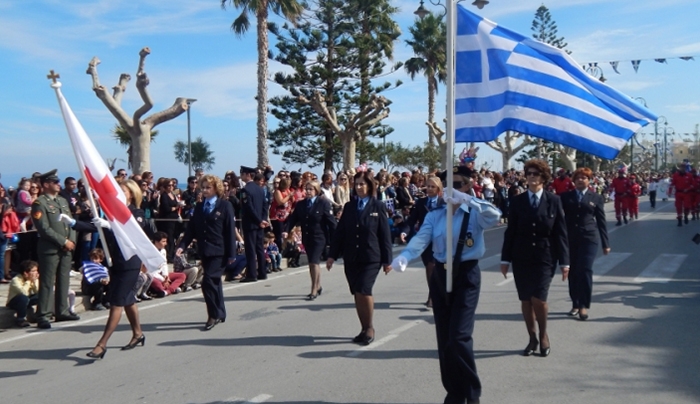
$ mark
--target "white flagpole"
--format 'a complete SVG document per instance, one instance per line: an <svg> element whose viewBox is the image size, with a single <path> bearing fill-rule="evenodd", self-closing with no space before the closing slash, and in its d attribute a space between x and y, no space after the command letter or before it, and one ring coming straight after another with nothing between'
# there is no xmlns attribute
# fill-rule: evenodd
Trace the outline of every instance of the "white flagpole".
<svg viewBox="0 0 700 404"><path fill-rule="evenodd" d="M447 80L446 133L446 166L447 171L446 180L448 189L447 196L452 198L453 176L453 170L454 138L455 134L454 129L455 105L454 87L455 83L454 46L454 39L456 35L454 16L456 0L447 0L446 15L447 41L446 48ZM446 272L446 293L452 292L453 286L453 219L453 208L452 204L447 204L446 209L446 260L445 264Z"/></svg>
<svg viewBox="0 0 700 404"><path fill-rule="evenodd" d="M64 110L63 104L61 101L62 95L60 92L61 83L56 81L51 84L51 87L55 90L59 105L61 109L64 120L69 136L74 153L83 181L92 209L93 218L98 218L97 209L97 205L95 202L89 182L84 175L84 170L85 166L81 158L77 152L76 144L74 142L73 136L70 135L70 129L65 119L67 114ZM103 231L102 227L96 226L100 238L103 242L102 245L105 256L105 259L108 267L112 267L112 261Z"/></svg>

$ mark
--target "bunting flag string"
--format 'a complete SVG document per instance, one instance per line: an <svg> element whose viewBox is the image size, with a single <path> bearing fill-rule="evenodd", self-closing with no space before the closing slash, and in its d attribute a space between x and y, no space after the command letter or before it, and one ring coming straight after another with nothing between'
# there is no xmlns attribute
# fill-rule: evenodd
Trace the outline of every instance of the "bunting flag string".
<svg viewBox="0 0 700 404"><path fill-rule="evenodd" d="M621 74L618 68L621 62L631 62L633 68L635 72L638 72L640 65L642 61L654 61L658 63L667 64L669 59L680 59L684 61L694 61L696 56L682 56L680 57L655 58L645 59L624 60L620 60L612 61L608 62L612 68L617 74ZM583 66L594 67L598 66L599 62L588 62L581 65Z"/></svg>

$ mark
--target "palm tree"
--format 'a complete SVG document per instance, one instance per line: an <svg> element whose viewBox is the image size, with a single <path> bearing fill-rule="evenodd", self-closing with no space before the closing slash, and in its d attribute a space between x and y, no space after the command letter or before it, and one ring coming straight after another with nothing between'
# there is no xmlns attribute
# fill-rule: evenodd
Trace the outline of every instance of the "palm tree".
<svg viewBox="0 0 700 404"><path fill-rule="evenodd" d="M241 14L233 21L231 28L238 37L242 36L247 32L250 26L249 13L254 14L257 21L257 42L258 54L257 77L257 111L258 115L257 122L258 141L257 148L258 155L257 160L258 167L264 167L268 165L267 148L267 87L269 43L267 34L269 10L292 22L296 22L303 12L303 6L295 0L221 0L221 6L225 9L227 3L241 9Z"/></svg>
<svg viewBox="0 0 700 404"><path fill-rule="evenodd" d="M413 80L417 74L424 74L428 82L428 95L429 111L428 122L434 122L435 116L435 96L438 91L438 81L444 83L446 79L446 26L442 19L431 12L425 18L416 20L414 25L408 28L413 40L406 40L406 44L413 49L415 56L405 62L405 69ZM435 145L435 138L433 132L429 130L429 142Z"/></svg>
<svg viewBox="0 0 700 404"><path fill-rule="evenodd" d="M111 131L114 139L118 141L121 145L127 148L127 153L128 159L127 160L128 169L131 170L133 166L132 161L133 156L132 149L132 140L131 136L125 128L119 124L115 124L115 127ZM156 130L152 130L150 137L151 142L155 142L155 137L160 133Z"/></svg>

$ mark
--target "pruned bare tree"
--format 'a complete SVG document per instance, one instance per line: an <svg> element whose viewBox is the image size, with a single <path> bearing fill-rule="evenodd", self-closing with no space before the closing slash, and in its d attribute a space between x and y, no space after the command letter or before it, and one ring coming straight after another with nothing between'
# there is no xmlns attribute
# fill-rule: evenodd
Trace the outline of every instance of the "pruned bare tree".
<svg viewBox="0 0 700 404"><path fill-rule="evenodd" d="M530 136L511 130L505 132L502 142L498 137L494 141L486 142L486 145L500 153L502 157L502 171L504 172L510 169L510 160L526 146L534 142L534 140ZM522 138L522 142L516 146L517 141Z"/></svg>
<svg viewBox="0 0 700 404"><path fill-rule="evenodd" d="M144 69L145 59L150 53L149 47L144 47L139 53L140 58L137 73L136 87L144 104L130 116L125 112L121 105L123 95L126 90L126 86L131 79L130 75L125 73L121 74L118 84L112 88L113 91L111 95L107 88L100 84L97 68L101 61L96 57L92 57L86 72L92 77L93 89L96 95L132 138L131 166L134 173L140 173L150 170L150 154L151 130L159 124L173 119L185 112L188 108L187 98L178 97L172 106L164 110L152 114L145 118L142 117L153 108L153 102L147 90L149 79Z"/></svg>
<svg viewBox="0 0 700 404"><path fill-rule="evenodd" d="M573 173L577 168L577 164L576 155L577 150L575 148L569 147L559 144L554 144L555 150L559 152L558 157L559 161L563 164L565 169Z"/></svg>
<svg viewBox="0 0 700 404"><path fill-rule="evenodd" d="M346 170L354 169L355 165L356 147L356 142L364 139L363 133L367 133L367 130L389 116L390 110L388 106L391 102L384 97L376 95L372 95L367 105L362 108L357 114L353 114L342 126L338 121L335 108L328 106L324 96L316 90L310 99L302 95L298 96L297 100L301 103L310 105L319 116L324 119L333 132L338 136L342 143L343 149L343 169Z"/></svg>
<svg viewBox="0 0 700 404"><path fill-rule="evenodd" d="M445 130L440 127L436 122L428 121L427 120L426 125L428 126L430 134L430 139L435 139L439 147L441 165L441 169L445 171L448 167L447 156L447 145L445 135Z"/></svg>

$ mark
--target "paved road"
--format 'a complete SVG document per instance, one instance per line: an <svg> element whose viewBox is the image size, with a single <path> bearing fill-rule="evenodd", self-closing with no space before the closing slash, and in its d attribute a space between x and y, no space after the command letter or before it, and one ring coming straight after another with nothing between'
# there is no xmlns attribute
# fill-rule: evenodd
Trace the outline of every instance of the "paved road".
<svg viewBox="0 0 700 404"><path fill-rule="evenodd" d="M226 290L228 320L208 333L200 330L206 316L202 297L193 293L140 305L147 346L123 353L118 348L129 340L130 332L125 318L113 337L105 359L94 363L84 356L99 337L105 321L103 313L86 312L80 322L48 331L12 330L0 334L1 403L190 403L194 404L235 403L441 403L444 393L440 383L431 313L421 305L428 295L423 272L415 264L404 274L380 275L375 288L377 341L364 349L348 342L361 329L339 265L323 276L324 294L314 302L305 302L309 282L306 269L287 271L267 281L254 284L228 284ZM487 232L487 252L482 262L482 291L474 337L477 361L484 389L482 403L700 403L700 375L698 310L700 306L700 248L689 241L700 228L700 221L681 228L676 227L671 202L662 202L652 214L644 202L639 221L620 227L611 227L612 254L597 261L593 305L589 322L576 321L564 315L570 308L566 286L557 275L550 294L552 355L547 358L519 356L527 341L512 280L503 280L498 267L503 227Z"/></svg>

